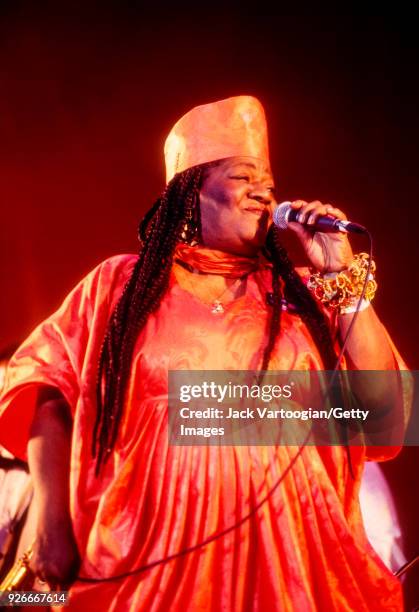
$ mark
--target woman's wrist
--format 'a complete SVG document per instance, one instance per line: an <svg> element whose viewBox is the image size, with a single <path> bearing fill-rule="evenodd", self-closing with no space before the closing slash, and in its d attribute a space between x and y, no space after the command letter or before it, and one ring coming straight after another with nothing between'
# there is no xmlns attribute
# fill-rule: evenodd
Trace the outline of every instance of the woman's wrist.
<svg viewBox="0 0 419 612"><path fill-rule="evenodd" d="M348 268L339 272L330 272L322 273L313 271L306 286L313 291L315 297L327 307L337 311L340 314L349 314L357 311L366 309L374 298L377 287L374 275L376 267L374 261L369 262L369 256L365 253L355 254ZM362 297L361 304L358 303Z"/></svg>
<svg viewBox="0 0 419 612"><path fill-rule="evenodd" d="M371 304L370 300L363 298L358 307L359 299L354 300L354 302L345 307L340 307L338 314L341 315L345 315L352 314L356 312L361 312L369 308Z"/></svg>
<svg viewBox="0 0 419 612"><path fill-rule="evenodd" d="M38 523L55 528L56 527L63 527L66 525L71 525L71 519L68 499L56 500L58 499L52 499L52 496L47 496L41 502L37 501L37 511Z"/></svg>

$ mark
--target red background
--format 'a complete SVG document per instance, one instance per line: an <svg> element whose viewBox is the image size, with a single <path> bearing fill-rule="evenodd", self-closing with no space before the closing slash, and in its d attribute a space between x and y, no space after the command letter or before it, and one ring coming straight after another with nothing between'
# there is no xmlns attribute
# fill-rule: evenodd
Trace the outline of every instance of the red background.
<svg viewBox="0 0 419 612"><path fill-rule="evenodd" d="M0 10L0 155L1 251L0 354L23 339L36 323L53 311L76 281L108 255L137 250L136 224L164 186L163 142L173 123L192 106L243 93L259 96L265 107L270 129L272 166L277 180L279 199L320 199L343 208L351 219L367 225L374 237L380 287L375 305L410 367L419 369L417 346L417 268L419 241L416 237L418 187L418 113L417 50L415 23L411 15L285 15L239 4L221 8L213 5L144 8L128 2L39 3L3 1ZM395 490L409 555L419 552L416 518L419 506L415 470L419 455L416 448L409 448L384 468ZM408 594L414 603L414 579L415 569L407 585Z"/></svg>

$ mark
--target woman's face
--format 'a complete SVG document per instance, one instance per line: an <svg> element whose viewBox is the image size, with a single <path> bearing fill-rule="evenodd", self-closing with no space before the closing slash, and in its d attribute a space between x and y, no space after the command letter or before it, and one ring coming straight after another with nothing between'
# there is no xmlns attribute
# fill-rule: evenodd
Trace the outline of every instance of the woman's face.
<svg viewBox="0 0 419 612"><path fill-rule="evenodd" d="M275 201L274 194L274 184L270 168L263 161L250 157L232 157L221 161L218 165L207 170L200 193L200 203L203 244L208 247L240 255L254 255L264 245L268 228L270 224L273 205Z"/></svg>

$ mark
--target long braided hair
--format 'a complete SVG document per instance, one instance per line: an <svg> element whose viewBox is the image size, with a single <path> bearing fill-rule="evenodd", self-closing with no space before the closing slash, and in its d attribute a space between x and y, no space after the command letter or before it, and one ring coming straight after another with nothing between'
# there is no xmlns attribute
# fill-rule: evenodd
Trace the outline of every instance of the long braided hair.
<svg viewBox="0 0 419 612"><path fill-rule="evenodd" d="M140 223L139 234L142 246L135 266L109 321L99 357L97 385L97 412L94 426L92 454L96 459L96 476L114 448L124 405L124 398L129 376L134 345L150 314L157 309L167 288L176 244L181 240L188 242L200 235L199 193L206 170L218 162L196 166L176 175ZM261 370L267 370L272 352L280 329L281 303L281 277L286 296L298 307L324 362L325 369L333 369L336 356L327 323L317 304L297 273L279 239L279 231L271 226L266 245L272 264L272 313L269 321L268 340L264 351Z"/></svg>

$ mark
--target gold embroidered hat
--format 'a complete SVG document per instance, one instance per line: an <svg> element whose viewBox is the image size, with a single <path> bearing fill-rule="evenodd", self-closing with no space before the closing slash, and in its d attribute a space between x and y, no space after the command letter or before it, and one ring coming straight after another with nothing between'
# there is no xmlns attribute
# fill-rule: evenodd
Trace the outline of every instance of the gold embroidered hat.
<svg viewBox="0 0 419 612"><path fill-rule="evenodd" d="M267 126L264 110L259 100L251 96L236 96L219 101L195 107L180 118L173 127L166 140L164 149L166 166L166 181L169 182L176 174L196 165L220 159L236 156L249 156L264 160L269 164L269 156Z"/></svg>

